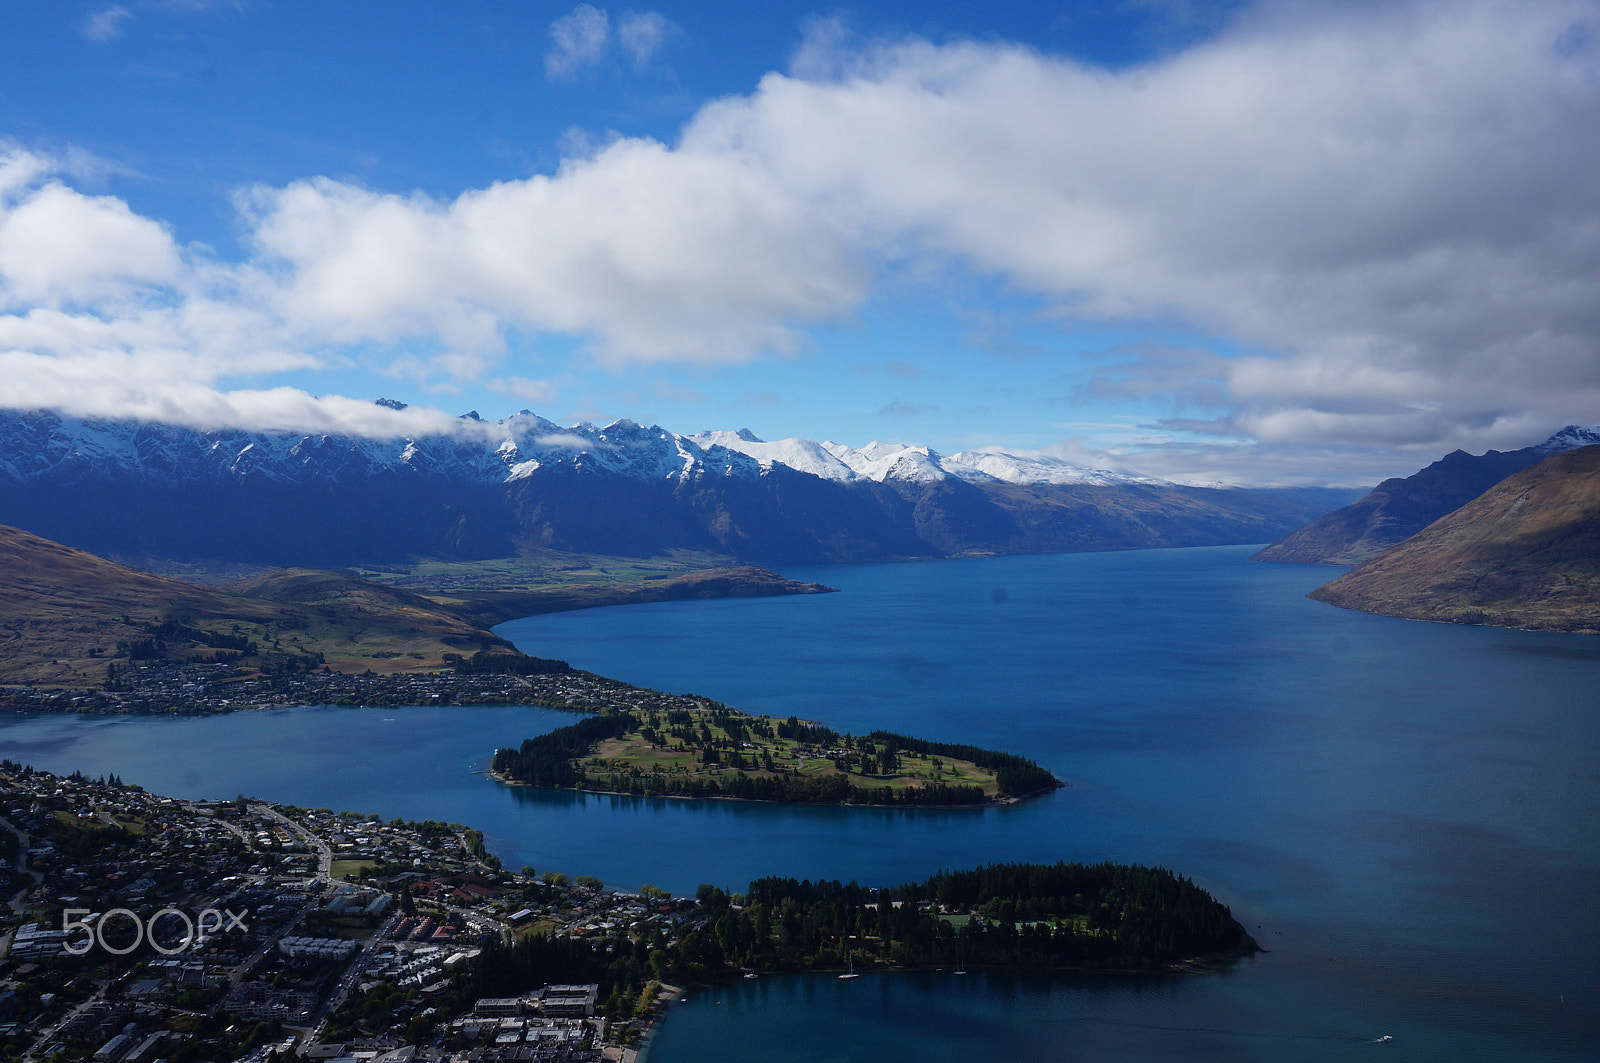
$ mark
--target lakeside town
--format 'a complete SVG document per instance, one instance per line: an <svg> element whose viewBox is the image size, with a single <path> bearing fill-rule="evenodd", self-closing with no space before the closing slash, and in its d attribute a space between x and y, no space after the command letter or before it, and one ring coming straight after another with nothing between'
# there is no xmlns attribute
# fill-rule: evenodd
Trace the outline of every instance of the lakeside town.
<svg viewBox="0 0 1600 1063"><path fill-rule="evenodd" d="M265 708L284 708L311 705L364 706L525 705L581 712L597 712L608 709L698 709L712 703L697 696L660 693L568 667L564 662L505 655L507 661L537 661L546 670L528 673L471 670L470 659L457 668L428 672L338 672L310 661L305 668L266 673L244 669L230 662L185 662L165 660L118 661L102 687L90 687L0 686L0 711L201 715Z"/></svg>
<svg viewBox="0 0 1600 1063"><path fill-rule="evenodd" d="M1108 864L997 865L881 887L822 880L757 879L741 894L702 884L691 899L647 885L622 893L589 876L502 867L479 832L459 823L388 821L361 812L302 808L248 798L189 800L151 794L116 777L60 776L7 760L0 763L0 860L10 877L0 939L0 1058L36 1063L275 1063L289 1058L386 1063L634 1063L680 987L785 972L989 968L1185 973L1213 970L1257 949L1225 907L1189 881L1164 869ZM580 722L522 742L507 773L611 768L607 787L700 782L719 771L763 771L791 780L869 776L893 786L912 760L940 777L990 761L999 795L1023 791L1038 766L1011 755L876 732L861 739L799 720L749 716L693 694L662 694L524 655L481 654L432 673L337 673L314 661L269 673L239 671L225 662L127 661L97 690L9 688L11 710L190 715L306 705L533 705L584 714ZM592 730L621 728L617 750Z"/></svg>
<svg viewBox="0 0 1600 1063"><path fill-rule="evenodd" d="M254 801L187 801L154 795L112 777L59 776L7 762L0 766L0 852L11 876L0 966L0 1056L30 1061L138 1063L228 1060L262 1063L295 1055L317 1060L591 1063L628 1060L674 989L652 981L647 999L599 1000L599 983L548 984L510 996L470 998L472 961L483 951L531 936L596 944L684 934L703 918L694 902L647 887L640 893L620 893L591 878L501 868L477 832L456 823L381 821L375 816Z"/></svg>
<svg viewBox="0 0 1600 1063"><path fill-rule="evenodd" d="M102 688L0 687L0 712L199 716L246 710L307 706L406 707L525 705L605 717L556 730L496 751L491 775L504 782L647 796L742 799L797 804L893 804L926 807L970 807L1013 802L1062 786L1046 769L1013 754L880 732L867 736L844 735L808 721L753 716L698 695L662 693L571 668L566 662L517 654L481 653L469 658L451 654L448 668L427 672L337 672L308 658L302 666L272 671L240 668L235 662L144 659L109 663Z"/></svg>

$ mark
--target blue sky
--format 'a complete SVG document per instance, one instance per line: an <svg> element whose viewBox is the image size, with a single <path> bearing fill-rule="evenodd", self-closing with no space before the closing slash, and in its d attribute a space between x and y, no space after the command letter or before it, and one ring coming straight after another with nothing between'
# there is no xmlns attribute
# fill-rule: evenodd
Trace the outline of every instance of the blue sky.
<svg viewBox="0 0 1600 1063"><path fill-rule="evenodd" d="M434 430L468 408L492 419L526 407L562 423L627 417L680 431L747 426L761 436L922 442L944 452L991 445L1194 482L1361 484L1412 470L1452 448L1520 447L1569 422L1600 422L1600 8L1582 0L1206 3L764 5L69 0L8 5L0 19L0 403L205 424L390 433ZM380 395L414 404L402 415L369 406Z"/></svg>

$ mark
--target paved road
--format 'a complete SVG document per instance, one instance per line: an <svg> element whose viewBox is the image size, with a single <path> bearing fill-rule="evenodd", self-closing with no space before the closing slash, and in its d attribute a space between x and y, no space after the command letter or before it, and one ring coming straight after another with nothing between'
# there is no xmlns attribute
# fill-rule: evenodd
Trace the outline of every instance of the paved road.
<svg viewBox="0 0 1600 1063"><path fill-rule="evenodd" d="M105 987L101 986L87 999L74 1008L58 1022L42 1032L24 1055L24 1061L31 1061L37 1058L37 1053L64 1027L86 1009L103 1000Z"/></svg>
<svg viewBox="0 0 1600 1063"><path fill-rule="evenodd" d="M255 845L252 836L230 821L220 816L214 816L210 821L239 837L245 844L247 849L255 852ZM199 811L196 805L185 801L184 807L191 814L198 815Z"/></svg>
<svg viewBox="0 0 1600 1063"><path fill-rule="evenodd" d="M325 1028L327 1017L344 1003L361 972L366 966L373 952L382 944L388 940L388 936L400 919L400 915L397 911L387 919L352 957L334 990L325 999L323 1004L313 1016L310 1028L301 1040L302 1045L309 1045L316 1042Z"/></svg>
<svg viewBox="0 0 1600 1063"><path fill-rule="evenodd" d="M234 967L230 980L231 985L236 986L251 974L262 959L271 953L281 939L296 930L309 912L318 904L318 897L313 893L296 917L286 922L245 960ZM321 852L317 878L325 884L331 883L331 849L316 836L292 820L265 805L252 805L249 810L253 813L278 822L308 845Z"/></svg>
<svg viewBox="0 0 1600 1063"><path fill-rule="evenodd" d="M276 810L266 805L252 805L250 811L277 822L318 853L318 862L317 877L326 882L332 882L331 867L333 859L333 852L326 842L293 820L284 816Z"/></svg>
<svg viewBox="0 0 1600 1063"><path fill-rule="evenodd" d="M325 1027L327 1017L343 1003L375 950L385 941L400 917L397 911L389 917L353 955L333 991L326 996L300 1040L303 1046L315 1043ZM280 824L318 854L317 879L327 885L335 882L331 872L334 852L325 841L298 823L266 805L252 805L250 811ZM304 910L300 917L288 924L251 959L250 967L304 918ZM307 912L315 902L307 904Z"/></svg>
<svg viewBox="0 0 1600 1063"><path fill-rule="evenodd" d="M22 902L27 893L41 884L43 880L42 872L28 871L27 866L29 855L29 837L4 817L0 817L0 826L9 831L18 839L18 852L14 862L14 868L17 872L29 874L33 880L32 884L21 889L11 898L10 905L14 913L20 915L28 911Z"/></svg>

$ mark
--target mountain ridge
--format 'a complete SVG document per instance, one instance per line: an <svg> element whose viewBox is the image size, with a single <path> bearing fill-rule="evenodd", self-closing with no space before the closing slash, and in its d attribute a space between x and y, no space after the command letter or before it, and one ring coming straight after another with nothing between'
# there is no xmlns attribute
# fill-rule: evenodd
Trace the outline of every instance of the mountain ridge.
<svg viewBox="0 0 1600 1063"><path fill-rule="evenodd" d="M528 412L491 424L473 415L462 418L460 435L387 440L274 432L211 431L132 421L86 421L47 411L0 411L0 520L99 554L128 558L195 559L328 568L419 558L492 559L552 549L647 558L679 550L727 555L737 563L761 565L1263 542L1283 534L1349 497L1347 493L1185 487L991 452L959 460L901 443L854 448L792 440L769 445L748 431L690 437L628 421L562 427ZM824 465L824 475L794 468L773 455Z"/></svg>
<svg viewBox="0 0 1600 1063"><path fill-rule="evenodd" d="M1309 597L1342 607L1404 618L1600 635L1600 444L1545 456L1538 464L1510 476L1474 500L1311 593Z"/></svg>
<svg viewBox="0 0 1600 1063"><path fill-rule="evenodd" d="M1535 465L1549 455L1600 442L1600 426L1591 429L1570 424L1539 444L1508 452L1491 451L1474 456L1457 449L1408 477L1386 479L1364 497L1299 528L1254 555L1255 560L1295 563L1354 565L1367 560L1483 494L1505 478Z"/></svg>
<svg viewBox="0 0 1600 1063"><path fill-rule="evenodd" d="M73 418L50 410L0 411L0 473L15 481L88 477L109 468L166 481L185 471L193 475L224 471L241 479L259 475L290 482L297 472L321 478L403 468L419 476L444 474L485 483L507 483L552 466L617 473L641 480L680 479L702 471L717 476L756 477L775 463L828 480L923 483L953 478L975 482L1168 485L1170 481L1078 466L1050 456L990 448L945 455L915 444L872 442L861 448L797 438L768 442L743 429L682 435L622 418L600 428L588 422L563 427L525 410L497 422L485 422L474 413L461 416L462 434L384 439L349 435L232 429L205 430L150 422Z"/></svg>
<svg viewBox="0 0 1600 1063"><path fill-rule="evenodd" d="M218 590L139 571L13 527L0 525L0 682L71 686L102 683L110 666L124 667L131 659L161 659L200 663L247 657L266 669L303 669L325 664L337 671L400 671L442 666L445 653L470 654L481 649L515 653L510 643L426 598L333 574L299 571L267 574L240 586L259 593L294 584L317 589L273 598Z"/></svg>

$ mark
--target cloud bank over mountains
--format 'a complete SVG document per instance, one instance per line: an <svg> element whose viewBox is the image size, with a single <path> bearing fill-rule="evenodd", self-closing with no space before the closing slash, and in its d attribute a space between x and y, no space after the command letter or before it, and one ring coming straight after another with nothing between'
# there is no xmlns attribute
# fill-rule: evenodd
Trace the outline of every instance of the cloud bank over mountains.
<svg viewBox="0 0 1600 1063"><path fill-rule="evenodd" d="M1170 426L1205 436L1271 445L1518 446L1564 422L1592 423L1600 397L1600 5L1576 0L1394 4L1262 4L1212 40L1160 60L1113 72L1003 43L855 42L823 26L787 74L769 73L751 93L706 104L672 145L622 136L545 174L466 191L450 200L372 190L325 176L237 193L249 254L229 262L112 197L81 192L63 162L17 147L0 154L0 370L4 404L212 425L397 434L455 423L436 410L395 411L270 385L274 374L379 358L503 390L536 389L515 337L549 335L582 343L581 357L612 365L735 363L805 350L807 328L849 319L871 301L883 278L950 272L997 280L1067 319L1183 325L1245 352L1185 360L1134 357L1095 381L1102 398L1159 392L1210 412ZM598 30L556 41L575 64Z"/></svg>

